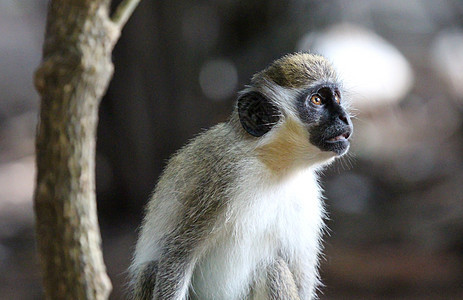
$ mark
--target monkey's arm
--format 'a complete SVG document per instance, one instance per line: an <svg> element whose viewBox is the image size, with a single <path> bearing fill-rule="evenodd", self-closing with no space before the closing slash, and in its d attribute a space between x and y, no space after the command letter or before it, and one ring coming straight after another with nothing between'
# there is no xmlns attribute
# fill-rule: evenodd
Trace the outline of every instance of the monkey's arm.
<svg viewBox="0 0 463 300"><path fill-rule="evenodd" d="M182 200L181 211L166 211L165 215L169 224L174 224L173 228L158 240L159 255L154 256L152 260L137 266L133 271L132 289L133 299L140 300L144 299L169 300L182 300L187 299L188 290L195 265L198 260L203 254L208 244L212 240L210 228L219 214L220 206L220 201L204 197L204 189L184 195ZM152 236L152 224L145 223L140 240L145 241ZM154 205L152 210L148 212L147 219L158 220L153 213L163 209ZM150 249L145 246L139 249ZM160 222L153 222L159 225Z"/></svg>
<svg viewBox="0 0 463 300"><path fill-rule="evenodd" d="M157 273L158 267L158 261L151 261L139 267L139 270L134 277L132 285L130 286L130 290L128 299L133 300L137 300L152 299L153 290L155 285L155 281Z"/></svg>
<svg viewBox="0 0 463 300"><path fill-rule="evenodd" d="M188 233L183 233L166 243L163 253L156 261L151 261L139 267L134 279L131 299L138 300L149 300L153 299L160 300L180 300L187 299L188 289L195 264L199 255L197 250L202 248L198 243L198 239L192 239Z"/></svg>
<svg viewBox="0 0 463 300"><path fill-rule="evenodd" d="M321 285L317 268L317 264L313 262L313 258L304 256L294 260L288 264L289 269L293 275L294 281L297 287L300 299L318 299L316 293L316 287Z"/></svg>
<svg viewBox="0 0 463 300"><path fill-rule="evenodd" d="M158 262L158 268L153 293L153 299L160 300L182 300L187 298L188 289L191 279L194 267L198 257L198 247L193 240L181 240L183 241L173 240L167 248L168 249Z"/></svg>
<svg viewBox="0 0 463 300"><path fill-rule="evenodd" d="M268 275L268 299L271 300L300 300L300 299L294 277L289 268L287 263L280 257L278 257L273 264L269 266Z"/></svg>

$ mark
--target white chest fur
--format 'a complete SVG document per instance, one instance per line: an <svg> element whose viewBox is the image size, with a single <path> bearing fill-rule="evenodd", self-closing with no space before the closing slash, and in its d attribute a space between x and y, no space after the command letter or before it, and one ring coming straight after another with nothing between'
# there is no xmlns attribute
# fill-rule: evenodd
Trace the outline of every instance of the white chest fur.
<svg viewBox="0 0 463 300"><path fill-rule="evenodd" d="M256 180L248 180L248 186L235 195L232 206L218 223L216 239L210 243L206 253L196 266L192 280L193 298L202 299L241 299L249 292L249 282L258 281L268 263L279 253L284 253L289 260L294 259L306 266L310 266L308 272L314 274L307 274L315 283L317 276L316 266L320 240L320 233L323 226L323 207L320 197L320 193L315 174L312 170L303 170L280 182L272 184L263 184Z"/></svg>

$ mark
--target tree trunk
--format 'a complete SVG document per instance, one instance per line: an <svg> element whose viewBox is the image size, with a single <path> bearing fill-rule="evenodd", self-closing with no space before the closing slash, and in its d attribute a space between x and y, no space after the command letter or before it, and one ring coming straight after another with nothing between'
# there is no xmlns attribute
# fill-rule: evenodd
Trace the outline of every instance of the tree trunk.
<svg viewBox="0 0 463 300"><path fill-rule="evenodd" d="M113 72L111 53L122 28L139 0L125 0L119 6L111 21L109 17L110 0L52 0L49 7L45 41L43 51L43 60L35 75L35 85L41 96L40 119L38 127L36 146L37 164L37 182L34 199L36 218L36 228L38 249L43 272L46 299L107 299L111 289L111 283L106 273L100 246L101 240L96 211L94 170L95 166L95 157L96 131L99 102L107 87Z"/></svg>

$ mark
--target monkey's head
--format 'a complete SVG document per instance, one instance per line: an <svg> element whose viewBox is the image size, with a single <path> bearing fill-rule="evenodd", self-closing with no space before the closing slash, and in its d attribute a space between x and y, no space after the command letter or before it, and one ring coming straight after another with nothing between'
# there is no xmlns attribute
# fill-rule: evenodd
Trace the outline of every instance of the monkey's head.
<svg viewBox="0 0 463 300"><path fill-rule="evenodd" d="M242 127L249 137L257 140L257 148L263 160L273 168L279 169L284 168L291 164L321 164L343 155L348 151L353 128L346 106L341 85L334 70L329 62L321 56L304 53L297 53L282 57L274 62L267 68L253 76L251 83L246 89L241 92L237 102L237 113Z"/></svg>

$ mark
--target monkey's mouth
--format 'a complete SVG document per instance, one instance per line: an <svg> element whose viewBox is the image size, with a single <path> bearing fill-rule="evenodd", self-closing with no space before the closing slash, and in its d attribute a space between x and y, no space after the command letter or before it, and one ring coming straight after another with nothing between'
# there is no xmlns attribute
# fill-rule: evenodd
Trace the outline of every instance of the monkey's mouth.
<svg viewBox="0 0 463 300"><path fill-rule="evenodd" d="M344 141L348 140L351 135L351 132L348 131L334 137L328 139L326 142L331 143L335 142Z"/></svg>
<svg viewBox="0 0 463 300"><path fill-rule="evenodd" d="M339 156L340 156L346 153L349 148L350 144L349 138L350 138L352 134L352 129L348 128L340 132L335 133L330 137L321 141L318 146L321 150L325 151L329 151L333 152Z"/></svg>
<svg viewBox="0 0 463 300"><path fill-rule="evenodd" d="M311 134L310 140L313 145L317 146L320 150L325 151L333 152L337 155L340 156L346 153L350 146L350 140L353 131L352 126L343 126L340 128L331 128L314 130Z"/></svg>

